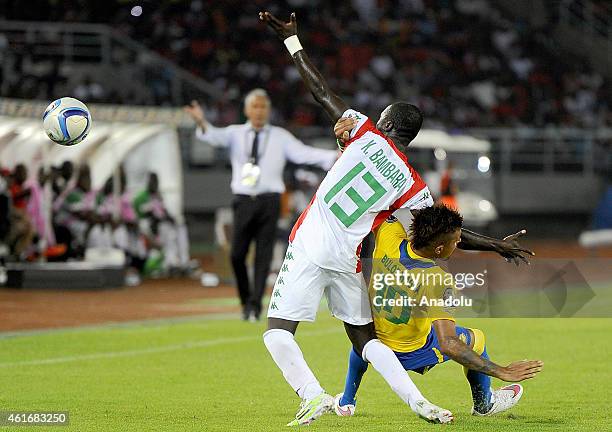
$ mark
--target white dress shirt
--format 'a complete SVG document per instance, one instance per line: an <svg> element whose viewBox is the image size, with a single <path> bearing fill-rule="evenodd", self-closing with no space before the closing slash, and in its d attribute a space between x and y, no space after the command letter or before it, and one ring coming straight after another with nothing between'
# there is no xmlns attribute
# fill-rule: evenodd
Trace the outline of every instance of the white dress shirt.
<svg viewBox="0 0 612 432"><path fill-rule="evenodd" d="M243 166L250 160L255 132L251 122L245 123L218 128L207 124L206 131L196 128L196 138L206 142L213 146L228 148L232 167L232 174L231 189L234 194L255 195L266 193L281 193L285 191L285 186L283 180L283 171L287 160L297 164L315 165L327 171L331 168L338 156L338 151L321 149L305 145L288 131L283 128L267 124L259 131L258 162L261 172L258 182L253 186L243 185L241 179Z"/></svg>

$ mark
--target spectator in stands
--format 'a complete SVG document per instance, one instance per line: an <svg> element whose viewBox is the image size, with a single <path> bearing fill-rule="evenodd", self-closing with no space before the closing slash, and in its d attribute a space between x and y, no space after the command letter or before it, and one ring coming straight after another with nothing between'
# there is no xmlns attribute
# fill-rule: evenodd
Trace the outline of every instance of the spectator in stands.
<svg viewBox="0 0 612 432"><path fill-rule="evenodd" d="M93 81L91 77L87 76L82 82L74 88L73 93L76 98L84 102L100 102L104 100L105 92L104 88L100 83Z"/></svg>
<svg viewBox="0 0 612 432"><path fill-rule="evenodd" d="M142 272L147 255L146 246L144 239L140 232L138 224L138 220L134 206L132 194L127 189L127 182L125 172L122 167L120 170L119 207L119 215L121 226L114 234L114 241L116 246L124 250L128 255L129 261L129 265L135 268L140 272Z"/></svg>
<svg viewBox="0 0 612 432"><path fill-rule="evenodd" d="M89 244L96 247L111 247L123 250L127 259L127 265L142 271L146 256L146 247L138 229L137 219L130 194L126 190L126 178L122 168L119 174L119 189L115 196L114 185L114 178L110 177L105 184L98 200L99 204L96 209L99 224L93 228L88 240Z"/></svg>
<svg viewBox="0 0 612 432"><path fill-rule="evenodd" d="M8 190L7 179L2 175L0 175L0 247L7 246L11 225L11 199L10 194Z"/></svg>
<svg viewBox="0 0 612 432"><path fill-rule="evenodd" d="M8 40L6 36L2 33L0 33L0 65L4 66L7 62L8 58ZM4 71L5 67L0 67L0 94L5 94L4 90L5 76Z"/></svg>
<svg viewBox="0 0 612 432"><path fill-rule="evenodd" d="M26 166L23 164L19 164L15 167L10 188L13 203L13 207L25 212L27 205L28 197L30 196L31 190L25 187L25 183L28 175Z"/></svg>
<svg viewBox="0 0 612 432"><path fill-rule="evenodd" d="M161 262L161 272L180 273L190 271L192 264L189 260L189 245L187 235L187 230L184 224L180 224L168 212L159 189L159 180L156 173L150 173L146 189L135 196L133 203L134 209L138 218L140 230L148 239L151 249L160 249L163 255L163 262Z"/></svg>
<svg viewBox="0 0 612 432"><path fill-rule="evenodd" d="M64 84L67 80L65 76L61 72L61 65L60 60L56 59L51 62L48 68L48 71L41 76L41 83L44 89L44 93L47 100L51 100L55 99L58 92L58 87Z"/></svg>
<svg viewBox="0 0 612 432"><path fill-rule="evenodd" d="M57 216L60 212L60 208L69 192L73 188L75 183L74 175L74 164L70 161L64 161L60 167L52 167L50 177L52 192L52 218L53 234L58 245L63 245L67 250L67 254L59 259L69 257L73 250L68 248L72 243L72 236L69 229L65 226L58 223Z"/></svg>
<svg viewBox="0 0 612 432"><path fill-rule="evenodd" d="M40 167L37 176L29 179L25 182L25 186L30 192L27 204L27 213L33 226L35 232L39 240L44 240L44 245L47 247L55 244L55 237L52 228L49 223L45 209L48 201L45 199L46 192L44 188L45 184L50 178L45 172L44 168Z"/></svg>
<svg viewBox="0 0 612 432"><path fill-rule="evenodd" d="M342 2L289 0L278 4L279 8L296 11L303 26L309 30L303 38L319 52L314 61L321 63L324 75L342 77L335 86L346 94L355 94L354 105L360 106L364 112L376 112L392 98L416 100L426 116L427 126L454 128L522 124L590 127L593 121L598 125L612 125L611 107L605 103L605 94L595 91L598 103L590 103L592 88L580 94L564 79L572 74L574 65L588 63L556 52L545 43L558 19L559 0L545 0L551 25L537 31L519 22L514 22L489 0L428 1L420 0L385 1L355 0ZM277 109L273 114L279 124L307 126L322 124L325 120L319 110L311 110L312 101L299 82L296 69L265 39L259 38L257 14L259 2L248 2L201 0L189 2L162 2L136 20L130 19L129 10L113 2L82 0L77 16L71 3L56 2L51 19L48 11L26 11L14 7L4 12L7 19L79 20L108 23L218 87L228 100L217 101L209 108L217 114L211 119L224 123L233 122L239 116L234 103L248 89L264 85L274 91ZM89 79L77 86L76 94L88 100L137 104L163 104L168 102L172 74L156 62L142 61L150 56L140 55L136 63L145 79L145 86L114 82L111 75L98 83ZM36 52L30 45L11 53L9 40L3 42L0 35L0 55L6 76L0 84L1 95L28 98L45 96L56 72L40 73L50 67L28 53ZM132 60L118 49L110 57L126 64ZM604 19L597 28L606 32L610 24ZM610 1L598 0L596 10ZM234 32L229 21L238 25Z"/></svg>
<svg viewBox="0 0 612 432"><path fill-rule="evenodd" d="M54 200L65 193L69 189L70 189L74 186L73 182L74 166L72 162L67 160L62 163L61 167L53 167L51 175L52 186L53 196Z"/></svg>
<svg viewBox="0 0 612 432"><path fill-rule="evenodd" d="M150 227L146 229L156 235L159 233L159 225L165 221L173 222L172 218L167 212L161 195L159 191L159 180L156 173L149 173L149 176L146 189L137 194L133 202L136 213L141 221L146 221Z"/></svg>
<svg viewBox="0 0 612 432"><path fill-rule="evenodd" d="M55 220L55 224L62 229L62 240L65 241L69 249L68 255L71 257L82 257L84 252L88 235L91 229L98 220L95 213L96 203L96 194L91 188L91 182L90 169L88 165L82 165L78 172L76 184L73 188L68 189L66 193L58 198L54 204L57 209ZM60 235L56 229L56 233L59 242ZM69 236L64 236L66 232Z"/></svg>
<svg viewBox="0 0 612 432"><path fill-rule="evenodd" d="M452 161L448 161L447 167L444 171L442 175L440 185L440 189L439 202L440 202L453 209L459 211L456 195L458 191L457 187L453 178L453 174L454 164Z"/></svg>
<svg viewBox="0 0 612 432"><path fill-rule="evenodd" d="M23 164L18 164L15 168L10 188L12 203L12 213L11 217L12 235L13 251L15 255L21 258L25 258L29 247L32 243L35 231L27 212L27 204L31 193L31 189L26 187L25 183L27 179L27 167Z"/></svg>
<svg viewBox="0 0 612 432"><path fill-rule="evenodd" d="M117 224L117 219L115 215L116 210L113 189L113 178L109 177L103 188L96 197L95 202L95 220L86 239L87 248L113 248L113 231Z"/></svg>

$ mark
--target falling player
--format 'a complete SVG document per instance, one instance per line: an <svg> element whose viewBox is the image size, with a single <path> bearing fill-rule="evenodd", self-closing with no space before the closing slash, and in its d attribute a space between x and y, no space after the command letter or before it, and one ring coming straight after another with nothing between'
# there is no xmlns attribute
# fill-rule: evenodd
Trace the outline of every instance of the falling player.
<svg viewBox="0 0 612 432"><path fill-rule="evenodd" d="M295 13L286 24L267 12L261 12L259 18L268 24L285 44L304 82L334 122L343 117L353 116L358 122L351 132L343 154L329 171L309 205L297 221L290 235L290 242L283 266L275 284L268 312L268 329L263 336L265 345L287 381L303 401L291 425L308 424L333 408L333 398L326 393L306 363L302 353L293 337L300 321L314 321L321 298L325 292L331 313L343 322L354 349L377 370L396 393L415 413L431 422L446 423L452 420L452 414L428 402L408 376L393 351L377 339L373 325L366 286L360 273L359 250L363 238L397 209L406 208L413 210L433 205L430 192L418 174L407 162L408 146L420 130L422 117L418 108L407 103L394 103L383 111L376 125L364 115L349 108L345 102L332 92L301 46L298 39ZM530 252L520 247L516 241L497 240L463 230L459 247L466 249L496 251L507 259L514 259Z"/></svg>
<svg viewBox="0 0 612 432"><path fill-rule="evenodd" d="M373 270L369 291L374 322L378 339L393 350L405 369L423 374L438 364L451 359L463 365L466 377L471 388L473 403L472 414L479 416L488 416L508 410L516 404L522 396L523 388L518 384L512 384L491 392L491 376L510 382L522 381L534 377L542 368L542 361L519 361L504 367L494 363L488 358L484 333L480 330L456 326L454 316L455 308L449 305L439 306L434 301L459 298L446 272L435 263L436 259L449 259L461 237L462 218L458 213L441 203L415 212L408 237L402 224L391 216L375 230L376 244L373 256ZM351 349L344 393L337 395L334 401L334 409L337 415L348 416L355 414L356 394L368 365L357 352ZM392 269L402 269L406 275L398 284L388 285L382 282L386 274L392 273ZM407 304L410 298L413 304Z"/></svg>

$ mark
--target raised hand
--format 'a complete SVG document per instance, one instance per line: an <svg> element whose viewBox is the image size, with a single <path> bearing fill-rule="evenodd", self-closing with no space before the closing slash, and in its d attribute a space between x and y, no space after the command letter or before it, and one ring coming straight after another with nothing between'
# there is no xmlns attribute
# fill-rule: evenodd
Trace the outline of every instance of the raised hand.
<svg viewBox="0 0 612 432"><path fill-rule="evenodd" d="M283 22L275 17L270 12L267 11L259 13L259 18L275 31L280 40L284 42L301 77L304 83L315 99L325 110L334 123L339 119L349 106L329 87L327 82L310 59L305 50L301 45L297 37L297 25L295 13L291 13L289 22Z"/></svg>
<svg viewBox="0 0 612 432"><path fill-rule="evenodd" d="M338 120L334 126L334 132L337 139L344 143L348 141L350 137L350 131L357 125L357 120L353 118L349 117L343 117Z"/></svg>
<svg viewBox="0 0 612 432"><path fill-rule="evenodd" d="M526 257L526 255L535 256L535 252L522 247L519 243L517 239L527 233L524 229L516 233L505 237L497 246L497 252L509 262L514 262L518 266L522 260L525 264L529 264L529 261Z"/></svg>
<svg viewBox="0 0 612 432"><path fill-rule="evenodd" d="M274 30L279 38L284 41L285 39L289 37L297 34L297 25L295 13L291 13L289 22L285 23L275 17L269 12L265 11L266 12L260 12L259 15L260 20L266 22L268 26Z"/></svg>
<svg viewBox="0 0 612 432"><path fill-rule="evenodd" d="M204 113L202 108L199 103L195 99L188 105L184 106L184 111L188 113L199 127L205 129L206 121Z"/></svg>
<svg viewBox="0 0 612 432"><path fill-rule="evenodd" d="M535 377L543 368L543 362L538 360L523 360L521 361L514 362L503 368L501 370L497 375L498 378L504 381L511 382L518 382Z"/></svg>

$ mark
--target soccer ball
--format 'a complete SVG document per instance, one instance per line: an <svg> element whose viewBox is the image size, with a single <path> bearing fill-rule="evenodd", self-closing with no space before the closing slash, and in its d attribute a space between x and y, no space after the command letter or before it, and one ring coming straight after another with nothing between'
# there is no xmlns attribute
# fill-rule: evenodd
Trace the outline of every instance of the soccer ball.
<svg viewBox="0 0 612 432"><path fill-rule="evenodd" d="M74 145L82 141L86 137L90 130L92 121L90 113L86 105L76 99L68 97L63 97L52 102L46 109L43 115L43 123L44 131L51 140L61 145L68 146Z"/></svg>

